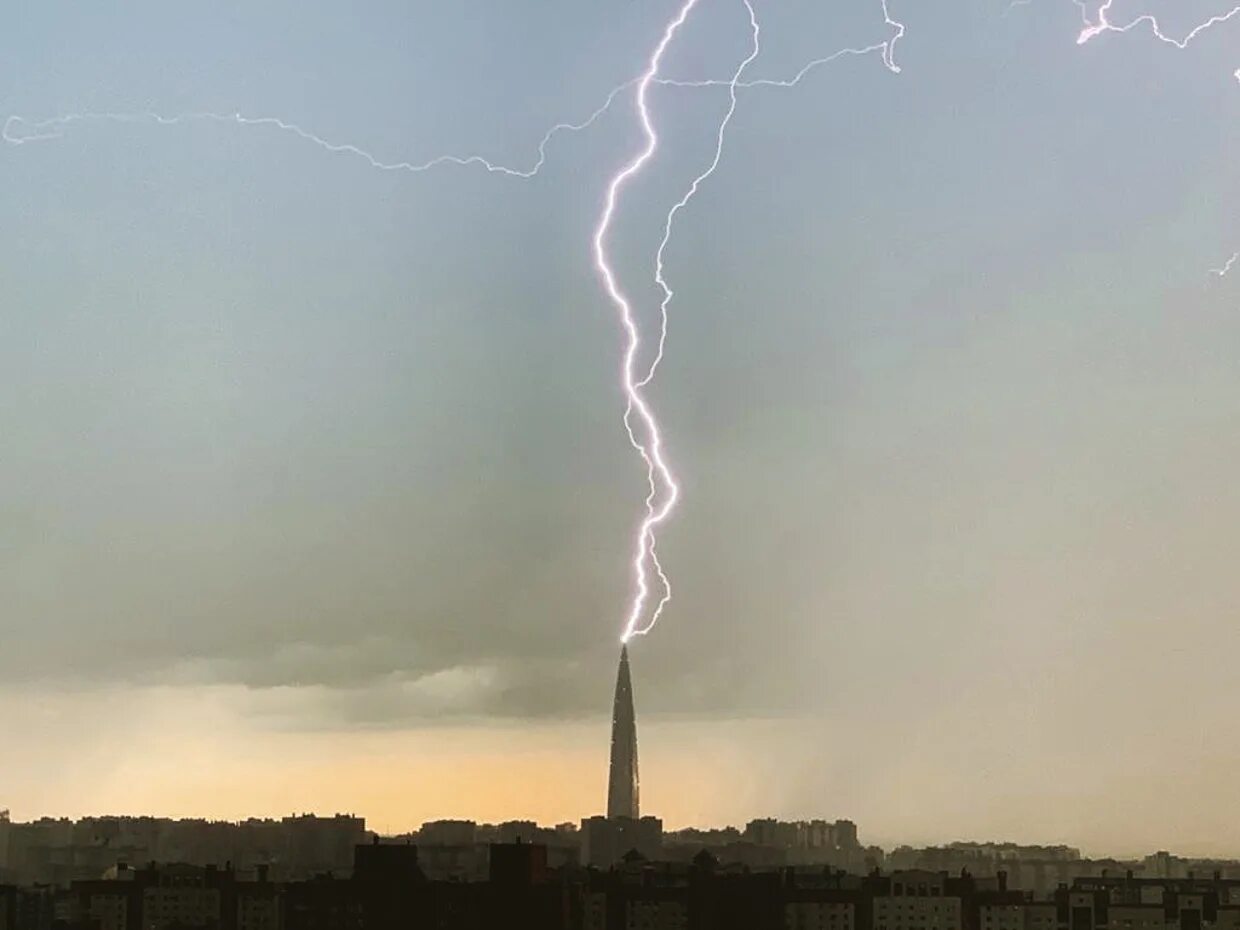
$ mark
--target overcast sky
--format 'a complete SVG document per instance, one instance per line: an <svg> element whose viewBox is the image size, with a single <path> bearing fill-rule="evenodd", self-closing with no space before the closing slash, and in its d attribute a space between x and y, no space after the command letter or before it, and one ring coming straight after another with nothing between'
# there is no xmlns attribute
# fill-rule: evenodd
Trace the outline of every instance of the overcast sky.
<svg viewBox="0 0 1240 930"><path fill-rule="evenodd" d="M675 299L667 358L652 391L685 494L659 545L677 595L657 630L632 648L645 806L672 825L738 822L760 815L850 817L876 843L1000 838L1077 844L1095 852L1240 852L1240 828L1216 815L1235 801L1240 734L1240 575L1234 568L1240 525L1240 280L1211 274L1240 244L1240 92L1230 23L1181 52L1138 30L1076 46L1081 11L1069 0L891 3L906 28L893 75L876 55L837 60L790 89L743 90L721 167L684 214L667 258ZM608 176L641 144L627 96L591 128L553 139L544 171L529 182L452 165L424 173L386 172L268 125L86 121L46 141L0 149L0 746L0 803L18 815L144 812L232 817L347 808L392 831L435 817L577 819L603 807L610 694L644 476L620 428L619 327L590 269L589 239ZM663 0L208 4L142 2L21 4L0 29L0 116L214 112L276 117L389 162L474 154L526 168L551 124L583 118L640 69L674 7ZM726 91L662 87L651 96L664 147L620 207L615 237L618 266L648 326L656 306L651 263L664 212L708 160ZM890 37L877 1L765 0L756 77L788 78L809 59ZM746 52L747 20L740 0L703 0L666 58L670 77L724 77ZM1221 8L1216 2L1116 2L1115 22L1154 9L1175 36Z"/></svg>

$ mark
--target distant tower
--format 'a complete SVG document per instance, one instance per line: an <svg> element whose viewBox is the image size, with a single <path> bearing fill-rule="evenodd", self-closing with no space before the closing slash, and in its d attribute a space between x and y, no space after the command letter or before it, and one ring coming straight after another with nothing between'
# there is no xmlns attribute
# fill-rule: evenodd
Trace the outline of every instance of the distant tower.
<svg viewBox="0 0 1240 930"><path fill-rule="evenodd" d="M637 738L632 688L627 651L627 646L622 646L616 683L613 713L607 806L607 818L624 817L639 819L639 788Z"/></svg>

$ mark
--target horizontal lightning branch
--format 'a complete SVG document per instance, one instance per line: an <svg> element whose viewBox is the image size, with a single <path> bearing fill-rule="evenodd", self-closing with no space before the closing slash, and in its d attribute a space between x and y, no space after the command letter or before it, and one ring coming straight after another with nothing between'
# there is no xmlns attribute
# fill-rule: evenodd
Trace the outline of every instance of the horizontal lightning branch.
<svg viewBox="0 0 1240 930"><path fill-rule="evenodd" d="M613 89L602 104L583 121L557 123L544 134L537 148L537 158L529 168L514 168L495 163L479 155L462 156L441 155L422 162L385 162L358 146L348 143L334 143L293 123L274 117L248 117L241 114L222 114L207 112L188 113L169 117L153 113L91 113L71 114L35 122L28 121L20 117L9 117L4 124L1 136L6 143L18 145L60 138L66 128L75 123L100 122L127 123L153 123L165 126L196 122L230 123L245 126L266 126L294 135L330 153L356 155L377 170L420 173L442 165L479 166L490 172L525 179L534 177L546 163L548 143L559 133L580 131L590 127L610 108L616 97L636 82L630 81Z"/></svg>
<svg viewBox="0 0 1240 930"><path fill-rule="evenodd" d="M1239 5L1222 14L1213 16L1193 28L1182 39L1177 39L1164 33L1156 17L1151 14L1143 14L1122 25L1116 25L1110 22L1108 15L1115 0L1104 0L1098 10L1096 21L1091 23L1086 5L1082 0L1074 0L1081 9L1084 26L1077 39L1077 44L1084 44L1100 34L1106 32L1125 33L1141 25L1148 25L1153 36L1160 41L1183 50L1200 35L1215 26L1229 20L1240 13Z"/></svg>
<svg viewBox="0 0 1240 930"><path fill-rule="evenodd" d="M439 155L423 161L386 161L354 143L333 142L293 122L274 116L248 116L241 113L189 112L168 116L153 111L131 112L82 112L35 120L16 115L8 116L0 129L0 141L15 146L61 139L71 126L92 123L147 124L166 126L205 122L251 127L265 127L293 135L327 152L358 157L372 168L383 171L420 173L439 166L477 167L489 172L524 179L535 177L546 164L548 144L559 134L577 132L590 128L609 110L620 95L636 86L642 78L636 77L614 87L599 106L582 121L556 123L545 132L539 143L535 160L527 167L512 167L491 160L481 155ZM894 31L892 38L863 47L843 49L806 63L790 79L763 79L737 82L736 88L779 87L786 88L796 86L814 70L844 57L880 54L885 66L896 74L900 70L893 60L895 42L904 35L904 26L890 18L886 0L880 0L885 21ZM727 79L684 80L656 77L651 84L684 88L729 87L733 84Z"/></svg>

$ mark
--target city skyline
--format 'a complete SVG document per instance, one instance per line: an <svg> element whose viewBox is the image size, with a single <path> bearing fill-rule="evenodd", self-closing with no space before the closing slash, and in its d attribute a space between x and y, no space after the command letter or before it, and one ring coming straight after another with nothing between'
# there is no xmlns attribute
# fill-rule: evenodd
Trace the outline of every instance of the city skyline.
<svg viewBox="0 0 1240 930"><path fill-rule="evenodd" d="M109 822L118 821L166 821L175 823L232 826L263 823L272 825L305 819L327 822L348 818L366 825L364 832L389 839L416 836L422 828L465 823L488 829L523 823L546 831L570 825L574 830L592 816L601 817L602 805L596 811L554 820L527 818L489 819L469 816L466 812L443 812L426 820L389 824L367 818L361 810L345 812L303 811L252 812L240 817L221 817L161 812L96 812L80 814L14 812L0 807L0 821L16 824ZM1016 849L1054 851L1054 855L1105 863L1139 862L1169 855L1187 861L1233 862L1240 870L1240 850L1179 848L1171 844L1159 844L1143 849L1094 849L1065 837L1058 840L1033 841L1023 836L990 837L947 835L929 840L915 837L881 838L866 834L862 848L880 850L889 857L929 852L947 853L958 848L965 857L971 848L984 849L1010 847ZM799 825L830 823L820 815L786 819L758 815L733 823L669 823L662 826L666 836L733 831L740 835L763 823ZM850 820L845 820L855 832L858 827ZM930 866L914 866L904 863L899 868ZM684 840L691 846L694 840Z"/></svg>
<svg viewBox="0 0 1240 930"><path fill-rule="evenodd" d="M301 812L274 818L249 818L237 821L171 818L151 815L98 815L72 819L44 817L23 821L0 809L0 875L16 876L21 884L58 883L75 874L29 873L30 868L76 869L77 877L89 879L104 871L135 862L180 863L202 866L230 862L245 870L260 865L276 869L272 877L311 876L319 872L351 869L354 847L378 842L416 845L425 849L528 842L576 852L582 859L558 864L604 867L619 861L626 850L647 843L646 858L672 857L684 861L705 848L724 860L738 855L751 866L769 867L777 863L767 858L773 850L797 856L785 865L830 864L848 873L918 869L950 874L968 872L984 878L1005 870L1014 879L1033 868L1023 881L1025 888L1046 895L1067 875L1105 875L1127 870L1174 878L1221 868L1240 878L1240 857L1190 857L1162 849L1129 856L1091 856L1072 844L1030 844L1012 840L960 840L922 847L906 844L886 848L873 844L854 821L848 819L787 821L762 816L740 826L665 827L658 818L641 818L646 834L632 832L638 820L625 814L592 817L551 825L523 819L489 823L466 819L435 819L398 832L377 830L357 813L318 814ZM590 832L619 829L622 843L607 839L604 858L593 858ZM458 862L453 867L476 868L486 862ZM48 850L62 850L63 855L47 856Z"/></svg>

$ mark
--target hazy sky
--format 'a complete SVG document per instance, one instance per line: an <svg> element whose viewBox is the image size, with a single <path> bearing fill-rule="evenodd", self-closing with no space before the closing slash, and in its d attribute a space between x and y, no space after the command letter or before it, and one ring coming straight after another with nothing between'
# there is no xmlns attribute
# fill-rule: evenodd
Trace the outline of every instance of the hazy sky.
<svg viewBox="0 0 1240 930"><path fill-rule="evenodd" d="M1234 805L1240 749L1240 577L1234 562L1240 528L1240 279L1211 275L1240 244L1240 91L1232 23L1180 52L1139 30L1075 46L1081 12L1070 0L890 2L907 29L892 75L876 55L838 60L791 89L743 90L721 167L687 211L667 256L675 302L667 357L653 392L684 487L683 505L660 543L677 595L659 628L632 648L645 808L673 825L740 822L757 815L852 817L871 843L997 838L1074 843L1093 851L1240 852L1240 827L1217 815ZM555 138L544 171L528 182L452 165L421 174L384 172L265 125L74 123L57 139L0 149L0 693L0 802L17 816L143 811L225 817L350 809L393 831L436 817L575 819L603 808L610 694L643 476L620 427L619 326L590 270L589 239L607 178L641 144L628 97L588 130ZM0 118L91 112L274 116L392 162L472 154L527 167L551 124L583 118L640 68L674 6L663 0L168 4L162 2L18 4L0 31ZM659 87L652 98L664 148L621 206L616 233L617 263L649 326L656 292L649 275L664 211L708 160L725 91ZM764 0L758 77L788 78L808 59L889 37L877 0ZM741 0L703 0L666 60L672 77L724 77L747 49ZM1176 36L1221 7L1205 0L1116 0L1115 22L1152 10Z"/></svg>

